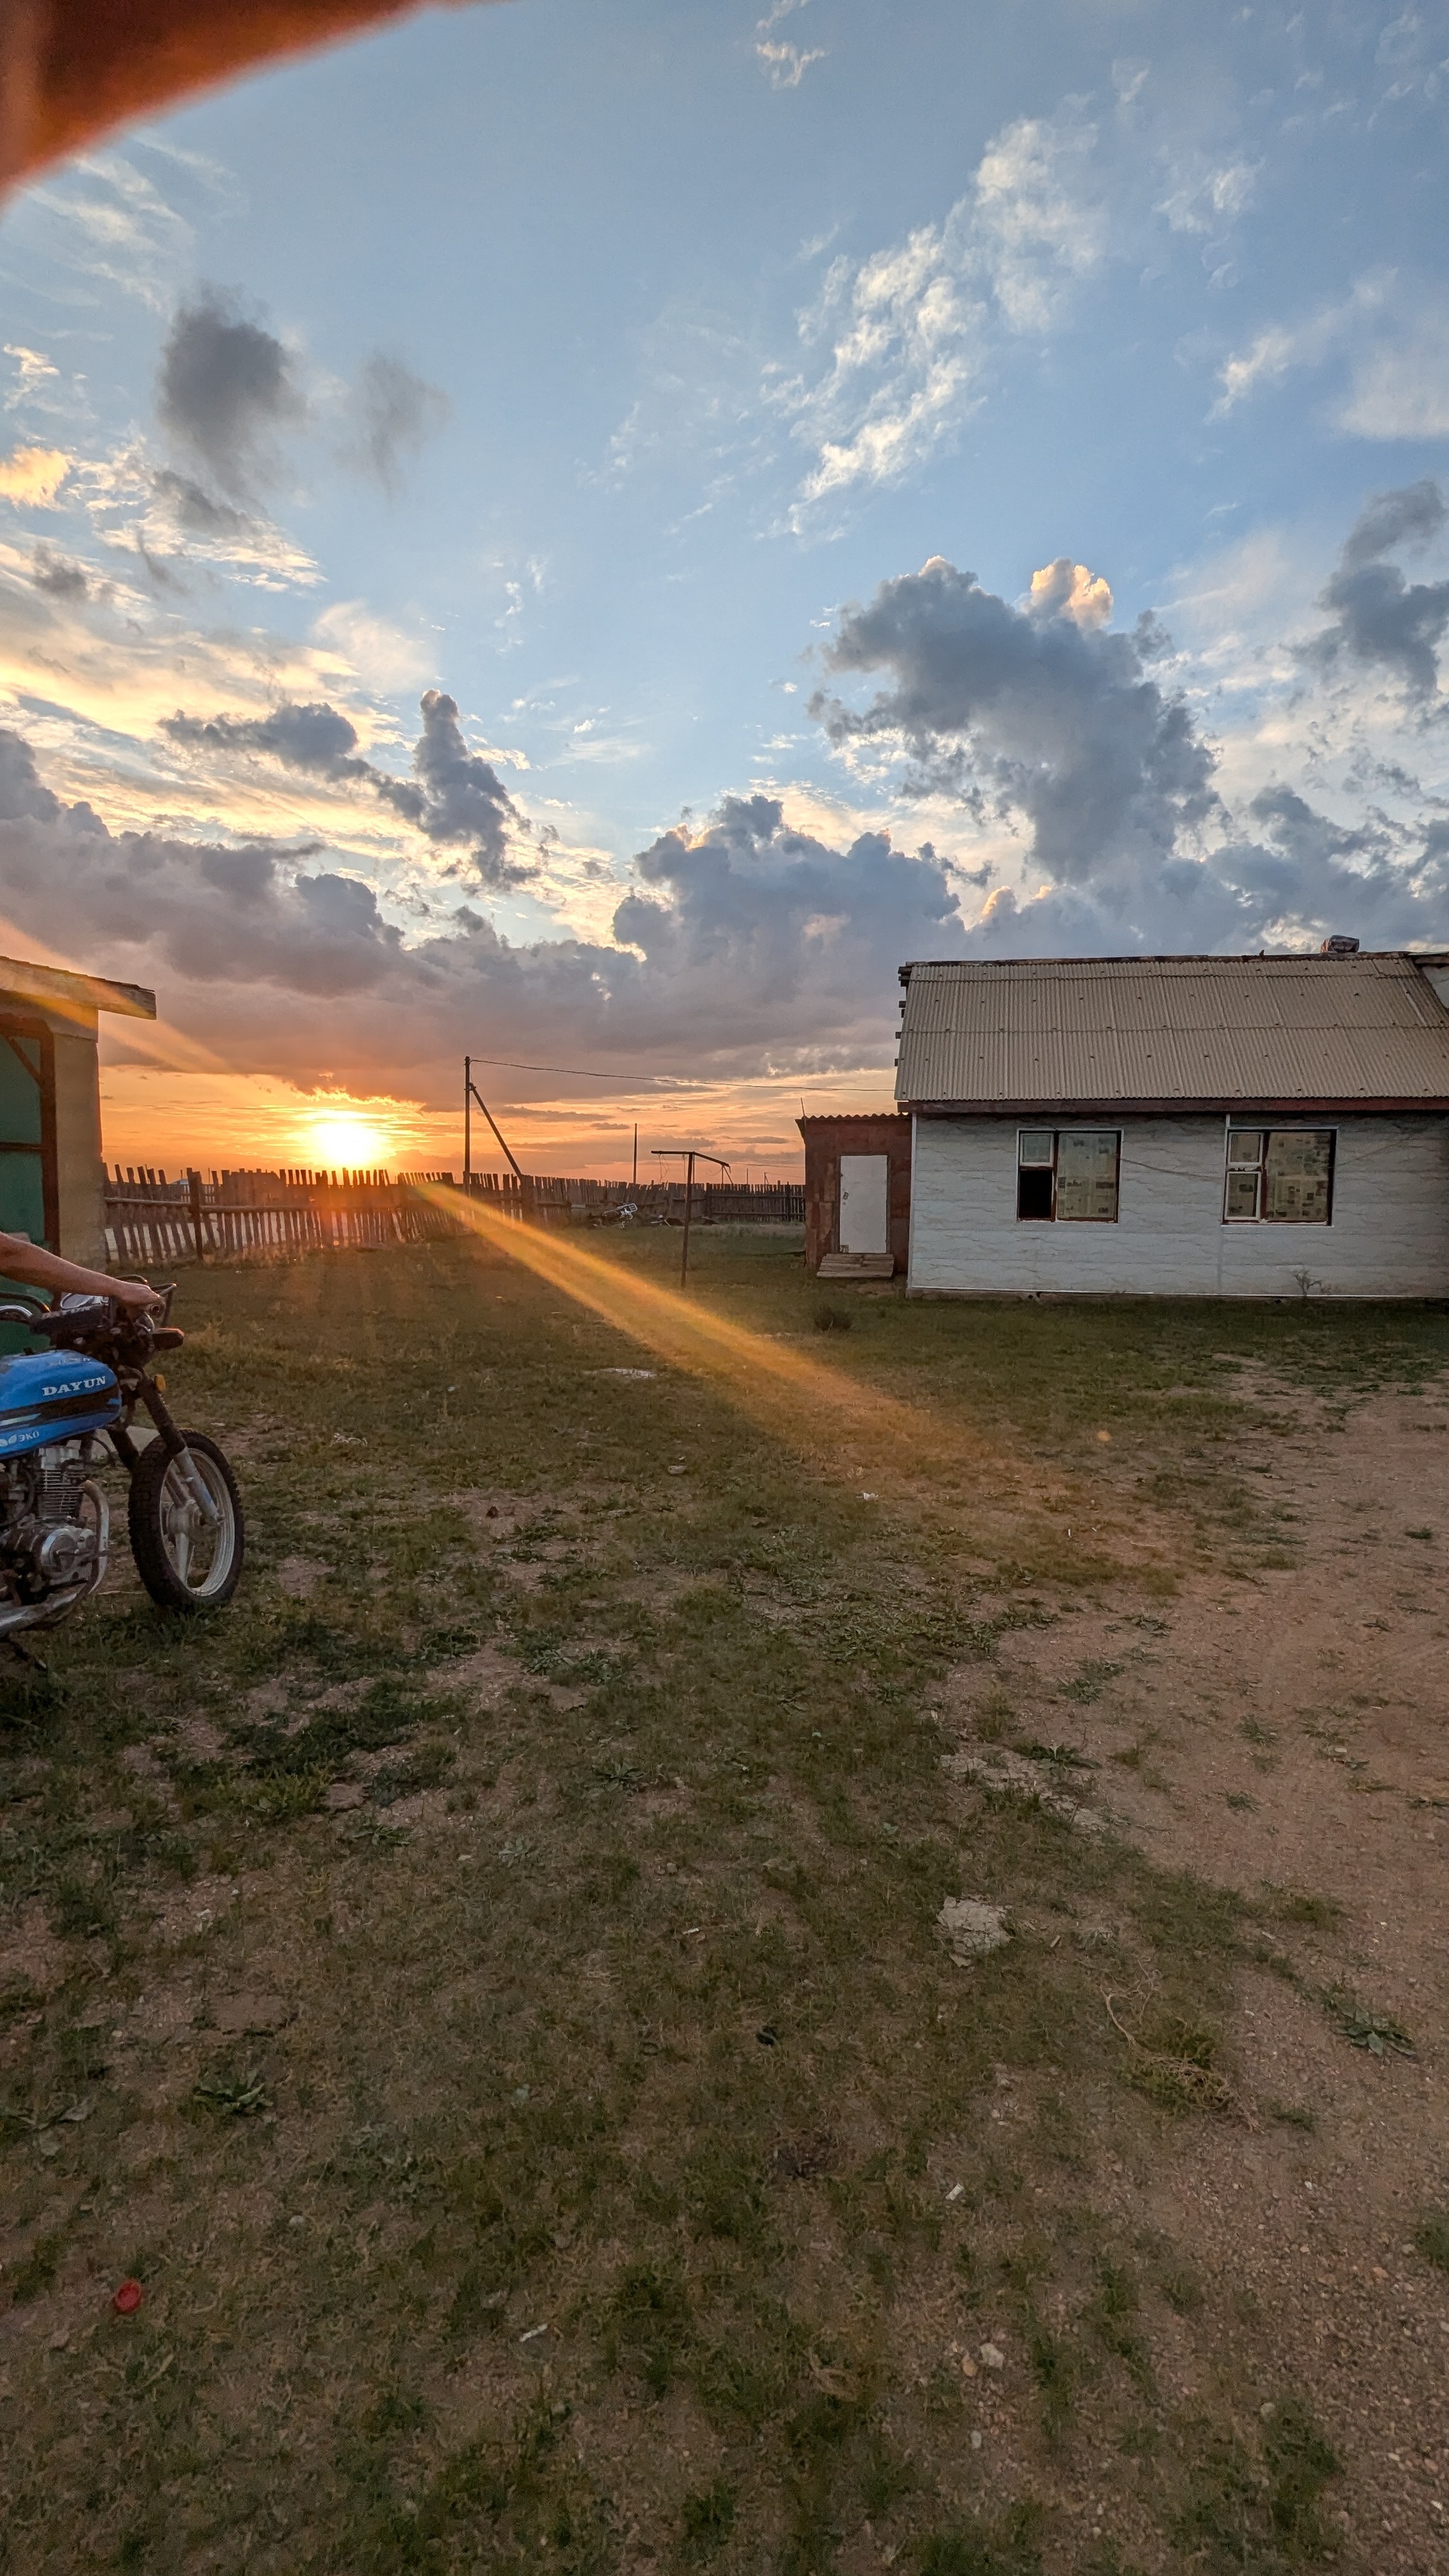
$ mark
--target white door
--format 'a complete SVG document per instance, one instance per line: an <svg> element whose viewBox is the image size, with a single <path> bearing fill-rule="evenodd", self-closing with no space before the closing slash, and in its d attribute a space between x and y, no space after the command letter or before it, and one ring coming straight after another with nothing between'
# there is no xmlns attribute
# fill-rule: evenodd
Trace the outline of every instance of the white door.
<svg viewBox="0 0 1449 2576"><path fill-rule="evenodd" d="M889 1252L888 1189L888 1156L882 1155L842 1155L840 1162L839 1246L842 1253L879 1255Z"/></svg>

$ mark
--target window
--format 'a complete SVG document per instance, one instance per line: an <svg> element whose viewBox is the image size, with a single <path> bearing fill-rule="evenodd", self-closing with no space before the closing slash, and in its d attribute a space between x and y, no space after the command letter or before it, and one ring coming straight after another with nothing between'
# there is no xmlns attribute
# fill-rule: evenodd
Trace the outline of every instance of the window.
<svg viewBox="0 0 1449 2576"><path fill-rule="evenodd" d="M1022 1129L1018 1141L1018 1221L1117 1222L1120 1149L1120 1131Z"/></svg>
<svg viewBox="0 0 1449 2576"><path fill-rule="evenodd" d="M1224 1222L1330 1223L1335 1137L1333 1130L1229 1130L1227 1141Z"/></svg>

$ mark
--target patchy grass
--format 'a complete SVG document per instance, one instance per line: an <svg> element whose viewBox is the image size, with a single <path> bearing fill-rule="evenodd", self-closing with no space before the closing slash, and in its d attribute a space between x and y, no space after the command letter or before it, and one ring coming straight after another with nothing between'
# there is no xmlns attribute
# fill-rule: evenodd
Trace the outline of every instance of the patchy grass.
<svg viewBox="0 0 1449 2576"><path fill-rule="evenodd" d="M1092 1572L1034 1523L1011 1560L968 1483L889 1510L804 1466L716 1390L668 1368L631 1380L638 1348L485 1250L444 1246L187 1278L179 1406L233 1450L252 1516L252 1572L229 1613L180 1627L123 1582L53 1638L49 1680L17 1674L0 1702L5 2330L6 2570L205 2568L219 2576L453 2576L453 2570L830 2569L862 2535L930 2576L1016 2576L1099 2563L1294 2568L1322 2553L1333 2455L1290 2394L1249 2449L1232 2427L1259 2416L1250 2336L1174 2244L1143 2254L1097 2185L1105 2169L1148 2171L1239 2101L1233 2018L1254 1909L1016 1800L985 1800L964 1852L943 1793L931 1693ZM1356 1386L1430 1372L1449 1350L1443 1318L1285 1309L926 1307L862 1296L826 1355L790 1240L702 1237L694 1296L1070 1478L1111 1428L1113 1476L1169 1515L1150 1579L1272 1539L1235 1467L1244 1431L1275 1436L1249 1362ZM966 1970L935 1936L942 1899L968 1891L1008 1906L1014 1938ZM1139 2462L1132 2532L1079 2545L1104 2450ZM1218 2412L1204 2425L1158 2362L1163 2336L1189 2332ZM1114 2029L1089 1928L1111 1908L1113 1977L1134 1980ZM672 1247L640 1236L609 1257L664 1277ZM1314 1901L1271 1891L1273 1920L1326 1924ZM1118 1668L1083 1664L1065 1696L1095 1702ZM1046 1777L1083 1771L1070 1744L1031 1745ZM108 2304L127 2275L147 2292L131 2318ZM999 1692L980 1731L1013 1732Z"/></svg>

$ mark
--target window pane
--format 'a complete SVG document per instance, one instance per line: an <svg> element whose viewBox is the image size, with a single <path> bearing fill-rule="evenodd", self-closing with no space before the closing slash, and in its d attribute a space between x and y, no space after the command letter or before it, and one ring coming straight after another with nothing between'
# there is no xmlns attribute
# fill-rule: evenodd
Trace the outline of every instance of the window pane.
<svg viewBox="0 0 1449 2576"><path fill-rule="evenodd" d="M1059 1221L1115 1222L1118 1210L1118 1135L1116 1131L1063 1131L1058 1137L1056 1214Z"/></svg>
<svg viewBox="0 0 1449 2576"><path fill-rule="evenodd" d="M1050 1167L1023 1167L1019 1174L1017 1215L1019 1220L1036 1221L1050 1221L1053 1216L1053 1176Z"/></svg>
<svg viewBox="0 0 1449 2576"><path fill-rule="evenodd" d="M1264 1173L1264 1218L1274 1221L1328 1223L1330 1215L1333 1138L1331 1131L1273 1131L1268 1134Z"/></svg>
<svg viewBox="0 0 1449 2576"><path fill-rule="evenodd" d="M1258 1216L1258 1199L1259 1177L1256 1169L1230 1169L1227 1175L1225 1203L1225 1216L1229 1219L1252 1219Z"/></svg>
<svg viewBox="0 0 1449 2576"><path fill-rule="evenodd" d="M1262 1161L1263 1131L1232 1131L1229 1136L1227 1160L1230 1167L1245 1166L1256 1166Z"/></svg>
<svg viewBox="0 0 1449 2576"><path fill-rule="evenodd" d="M1052 1131L1021 1131L1019 1137L1019 1163L1024 1167L1052 1166L1054 1139Z"/></svg>

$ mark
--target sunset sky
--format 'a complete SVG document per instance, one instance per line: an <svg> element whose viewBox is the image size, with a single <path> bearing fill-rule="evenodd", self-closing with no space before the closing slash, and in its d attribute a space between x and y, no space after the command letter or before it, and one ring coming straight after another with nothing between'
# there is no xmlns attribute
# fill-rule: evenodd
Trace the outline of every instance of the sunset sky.
<svg viewBox="0 0 1449 2576"><path fill-rule="evenodd" d="M797 1112L889 1100L899 962L913 957L1300 947L1342 929L1375 946L1449 943L1449 753L1439 661L1449 619L1448 19L1441 6L1206 9L1177 0L948 0L514 0L438 12L228 91L43 178L0 218L0 949L155 985L161 1018L105 1035L106 1151L120 1162L458 1164L464 1050L521 1161L543 1171L627 1172L631 1150L695 1141L759 1173L798 1170Z"/></svg>

